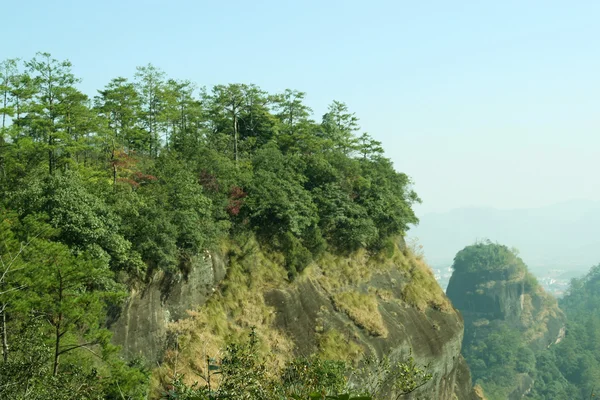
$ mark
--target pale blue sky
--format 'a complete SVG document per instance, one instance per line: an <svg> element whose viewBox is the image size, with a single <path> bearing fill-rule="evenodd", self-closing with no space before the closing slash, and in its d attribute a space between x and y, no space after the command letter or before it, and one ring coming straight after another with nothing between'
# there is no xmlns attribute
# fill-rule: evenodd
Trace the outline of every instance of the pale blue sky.
<svg viewBox="0 0 600 400"><path fill-rule="evenodd" d="M362 127L382 142L397 168L413 177L424 204L417 209L421 213L474 205L507 208L539 206L576 198L600 200L600 129L600 2L596 1L331 1L86 1L22 1L5 1L0 10L0 59L16 57L31 58L36 51L47 51L60 59L70 59L86 93L92 95L116 75L131 76L136 66L151 62L173 77L190 79L202 85L236 82L254 83L273 93L289 87L307 92L307 100L318 120L332 99L343 101L360 117Z"/></svg>

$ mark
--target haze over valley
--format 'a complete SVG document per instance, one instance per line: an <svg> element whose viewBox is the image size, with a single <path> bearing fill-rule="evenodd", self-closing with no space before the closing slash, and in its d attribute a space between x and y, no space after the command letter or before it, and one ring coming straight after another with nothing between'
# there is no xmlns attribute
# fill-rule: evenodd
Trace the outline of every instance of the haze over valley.
<svg viewBox="0 0 600 400"><path fill-rule="evenodd" d="M426 259L435 268L446 270L452 263L455 254L467 244L472 244L477 240L488 239L517 249L521 257L538 277L552 277L568 283L573 274L584 274L591 266L600 262L600 201L575 200L544 207L505 210L488 207L468 207L456 209L447 212L427 213L420 217L420 223L410 231L409 236L417 239L423 247Z"/></svg>

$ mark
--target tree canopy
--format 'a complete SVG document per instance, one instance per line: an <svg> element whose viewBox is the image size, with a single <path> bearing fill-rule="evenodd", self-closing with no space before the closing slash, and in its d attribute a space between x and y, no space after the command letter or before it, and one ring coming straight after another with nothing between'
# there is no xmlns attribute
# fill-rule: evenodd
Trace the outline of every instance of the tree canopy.
<svg viewBox="0 0 600 400"><path fill-rule="evenodd" d="M271 94L254 85L238 83L217 85L208 89L189 81L169 78L165 72L148 63L131 72L133 79L117 76L94 94L83 93L69 61L56 59L47 53L38 53L30 60L8 59L0 64L0 268L0 317L4 362L0 368L0 379L14 379L11 387L2 386L0 397L19 398L35 388L50 398L61 398L57 393L68 388L77 398L137 398L144 390L147 371L119 359L110 344L106 323L109 308L119 306L129 285L142 285L158 272L170 277L188 271L195 256L216 248L224 241L251 233L269 250L283 255L291 280L325 250L344 253L363 247L376 252L418 222L411 205L420 201L407 174L397 172L377 141L365 133L361 135L357 117L344 102L333 101L326 114L316 122L302 92L290 89Z"/></svg>

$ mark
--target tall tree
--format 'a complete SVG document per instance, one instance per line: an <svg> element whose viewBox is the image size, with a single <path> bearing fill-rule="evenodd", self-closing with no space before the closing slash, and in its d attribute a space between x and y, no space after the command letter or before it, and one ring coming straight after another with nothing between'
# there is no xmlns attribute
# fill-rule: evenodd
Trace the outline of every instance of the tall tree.
<svg viewBox="0 0 600 400"><path fill-rule="evenodd" d="M136 81L135 86L138 92L141 102L143 127L147 130L147 137L145 141L149 154L155 157L158 155L161 144L161 135L164 134L164 124L162 118L162 114L164 106L164 99L165 73L161 70L151 64L138 67L135 75Z"/></svg>
<svg viewBox="0 0 600 400"><path fill-rule="evenodd" d="M210 98L210 107L211 113L217 124L216 126L217 130L224 129L226 134L228 130L233 140L233 158L237 165L239 158L238 139L239 133L239 122L245 100L245 92L248 86L241 84L231 84L227 85L218 85L213 88L213 92ZM221 127L220 125L226 125Z"/></svg>
<svg viewBox="0 0 600 400"><path fill-rule="evenodd" d="M75 257L66 245L35 239L25 257L27 262L36 265L31 271L25 284L28 303L34 314L44 318L50 328L49 332L54 350L52 360L52 375L58 375L61 356L78 349L84 349L94 352L94 346L106 346L110 337L108 330L104 329L105 301L118 299L123 294L115 290L115 285L107 285L112 274L105 260L85 253Z"/></svg>
<svg viewBox="0 0 600 400"><path fill-rule="evenodd" d="M363 160L372 159L378 158L383 156L384 151L381 142L373 139L369 134L365 132L358 139L358 150L362 156Z"/></svg>
<svg viewBox="0 0 600 400"><path fill-rule="evenodd" d="M117 149L121 148L125 151L133 151L142 149L142 137L139 125L142 112L141 109L140 99L134 84L128 82L126 78L119 77L110 81L103 90L100 90L95 98L95 106L98 110L107 120L110 133L107 139L106 147L110 149L111 154Z"/></svg>
<svg viewBox="0 0 600 400"><path fill-rule="evenodd" d="M18 74L18 59L8 59L0 62L0 101L1 103L0 112L2 116L1 127L3 130L7 127L8 121L7 119L13 117L14 113L14 108L11 103L11 88L15 78Z"/></svg>
<svg viewBox="0 0 600 400"><path fill-rule="evenodd" d="M261 146L265 144L277 134L279 122L270 112L270 107L276 99L275 97L270 95L255 85L251 84L244 87L244 100L242 114L240 118L240 128L239 132L241 140L247 141L250 147Z"/></svg>
<svg viewBox="0 0 600 400"><path fill-rule="evenodd" d="M196 85L187 80L183 81L168 79L165 89L165 111L164 115L168 126L169 133L169 137L165 144L172 146L178 151L188 156L197 149L202 135L201 130L203 123L202 103L194 96L196 89Z"/></svg>
<svg viewBox="0 0 600 400"><path fill-rule="evenodd" d="M61 109L57 106L61 100L73 87L79 80L71 73L71 62L67 61L59 61L55 59L48 53L38 53L32 60L26 63L30 71L34 76L34 80L36 91L33 103L29 110L28 117L28 127L30 136L36 141L40 143L47 153L48 170L51 175L55 172L57 164L57 149L64 146L68 139L67 135L64 130L60 130L57 121L61 116Z"/></svg>
<svg viewBox="0 0 600 400"><path fill-rule="evenodd" d="M283 124L284 128L282 132L288 135L294 135L302 124L308 122L312 111L312 109L304 104L303 101L306 94L296 90L286 89L283 94L281 94L276 97L275 108L278 112L277 115Z"/></svg>
<svg viewBox="0 0 600 400"><path fill-rule="evenodd" d="M335 146L346 154L348 154L356 147L356 139L354 135L359 128L358 123L358 119L354 113L350 113L346 104L338 101L334 101L329 107L328 111L323 117L322 126L324 134L327 138L331 139Z"/></svg>
<svg viewBox="0 0 600 400"><path fill-rule="evenodd" d="M119 77L112 80L95 98L95 107L106 122L107 127L104 131L102 146L106 151L113 179L113 186L116 187L119 167L123 165L124 161L129 158L131 152L144 150L143 142L144 138L143 131L140 126L140 120L142 112L139 95L133 84L128 82L125 78Z"/></svg>
<svg viewBox="0 0 600 400"><path fill-rule="evenodd" d="M9 119L13 117L14 113L14 107L11 103L11 86L15 76L18 74L18 59L8 59L0 63L0 112L2 120L1 119L0 134L0 179L5 177L5 147L7 146L5 137L7 133Z"/></svg>

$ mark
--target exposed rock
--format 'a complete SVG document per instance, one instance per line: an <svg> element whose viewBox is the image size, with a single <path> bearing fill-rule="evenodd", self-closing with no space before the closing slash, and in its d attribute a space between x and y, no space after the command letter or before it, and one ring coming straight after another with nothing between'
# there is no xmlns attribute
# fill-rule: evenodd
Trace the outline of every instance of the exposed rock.
<svg viewBox="0 0 600 400"><path fill-rule="evenodd" d="M123 354L130 359L142 356L151 366L161 360L167 341L167 326L169 322L186 317L186 311L195 309L204 304L214 291L216 285L225 277L225 263L220 255L214 254L210 257L204 256L196 257L192 262L192 268L187 276L179 275L167 282L164 274L156 274L150 282L140 291L132 290L119 316L110 328L113 333L113 342L122 347Z"/></svg>
<svg viewBox="0 0 600 400"><path fill-rule="evenodd" d="M167 323L187 317L186 310L199 310L185 325L188 340L206 340L201 346L190 344L188 348L207 346L208 341L221 345L225 339L217 336L242 332L252 325L257 325L263 338L273 334L266 342L273 352L288 357L316 353L355 361L362 352L379 355L387 355L393 360L403 360L411 354L419 365L427 365L434 378L405 399L463 400L478 399L473 391L469 369L460 353L463 336L463 320L459 313L454 309L424 262L410 253L400 240L393 255L379 259L371 258L363 251L348 257L326 255L292 283L285 280L285 271L279 262L267 258L255 244L243 245L229 261L227 268L218 256L196 260L188 277L170 286L168 291L164 291L164 278L156 277L143 292L133 292L118 320L113 324L114 342L123 346L126 356L142 355L154 365L163 358L167 337ZM190 350L179 355L180 368L201 368L196 361L201 353ZM212 290L222 278L226 269L229 273L211 299Z"/></svg>
<svg viewBox="0 0 600 400"><path fill-rule="evenodd" d="M479 341L485 342L486 335L502 327L518 332L525 346L537 353L559 341L564 334L565 315L558 307L556 299L547 294L528 271L524 263L515 253L504 246L491 243L479 243L462 249L455 258L454 271L447 289L447 295L464 318L465 329L463 347ZM520 399L532 389L534 379L526 373L518 373L510 388L506 388L509 399ZM478 371L474 370L474 376L478 377Z"/></svg>
<svg viewBox="0 0 600 400"><path fill-rule="evenodd" d="M454 310L447 312L431 309L421 311L402 302L398 301L399 297L379 300L379 308L388 332L387 337L380 337L371 335L349 318L344 312L337 310L327 291L315 280L307 279L291 288L275 289L266 294L267 303L276 309L275 325L289 336L295 344L297 354L307 354L318 352L319 334L315 326L325 324L324 330L334 329L343 333L347 340L357 342L362 348L379 356L388 355L393 359L402 360L409 356L412 348L412 355L420 365L428 365L433 377L431 381L411 395L403 398L448 399L469 399L472 391L470 373L465 361L460 354L463 325L462 317ZM397 269L390 270L385 280L381 274L374 275L364 288L392 289L390 285L382 286L381 282L395 280L400 283L404 275Z"/></svg>

